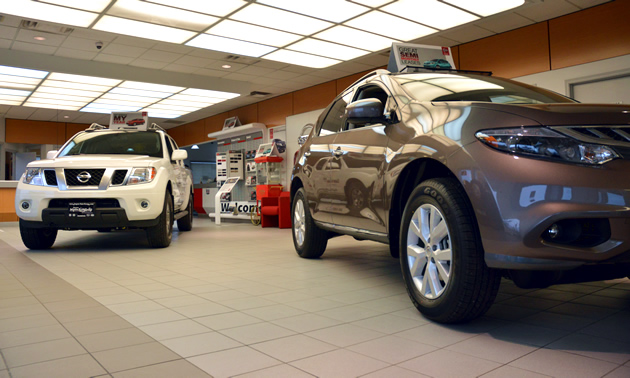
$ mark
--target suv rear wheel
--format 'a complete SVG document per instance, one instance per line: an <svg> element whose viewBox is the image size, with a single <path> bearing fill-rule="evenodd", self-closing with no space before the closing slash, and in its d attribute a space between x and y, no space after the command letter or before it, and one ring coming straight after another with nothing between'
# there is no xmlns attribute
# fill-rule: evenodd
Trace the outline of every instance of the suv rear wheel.
<svg viewBox="0 0 630 378"><path fill-rule="evenodd" d="M430 319L444 323L454 323L466 321L479 317L486 312L493 302L500 284L500 276L497 271L490 269L485 265L481 241L473 217L472 210L463 191L455 180L447 178L440 178L424 181L414 190L409 198L403 214L400 237L401 268L409 296L418 310Z"/></svg>
<svg viewBox="0 0 630 378"><path fill-rule="evenodd" d="M324 252L326 248L328 239L328 233L316 226L310 214L306 200L304 188L300 188L295 194L292 206L292 232L295 249L300 257L307 258L319 258Z"/></svg>
<svg viewBox="0 0 630 378"><path fill-rule="evenodd" d="M28 227L24 221L20 219L19 222L20 233L23 242L27 248L36 250L41 249L50 249L55 242L58 230L53 228L38 228Z"/></svg>
<svg viewBox="0 0 630 378"><path fill-rule="evenodd" d="M158 224L154 226L147 228L146 231L147 238L150 246L154 248L164 248L169 246L172 240L173 224L173 203L172 196L168 190L165 194L163 210L159 217Z"/></svg>

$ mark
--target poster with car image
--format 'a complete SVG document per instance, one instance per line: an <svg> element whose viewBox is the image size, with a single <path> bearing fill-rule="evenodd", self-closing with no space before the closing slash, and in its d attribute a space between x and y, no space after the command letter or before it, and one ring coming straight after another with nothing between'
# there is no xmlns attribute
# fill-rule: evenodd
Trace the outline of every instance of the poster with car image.
<svg viewBox="0 0 630 378"><path fill-rule="evenodd" d="M445 47L426 45L399 43L393 43L391 48L389 61L387 69L391 72L400 72L407 67L415 67L431 69L456 69L450 47Z"/></svg>
<svg viewBox="0 0 630 378"><path fill-rule="evenodd" d="M110 130L147 130L148 122L148 112L112 112L110 118Z"/></svg>

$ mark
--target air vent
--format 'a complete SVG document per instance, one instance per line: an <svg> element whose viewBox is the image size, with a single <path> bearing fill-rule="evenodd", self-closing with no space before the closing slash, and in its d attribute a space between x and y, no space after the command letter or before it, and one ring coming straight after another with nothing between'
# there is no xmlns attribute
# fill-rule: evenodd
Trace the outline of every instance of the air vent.
<svg viewBox="0 0 630 378"><path fill-rule="evenodd" d="M251 93L250 91L250 96L259 98L267 96L271 94L272 93L266 92L256 91L252 91Z"/></svg>
<svg viewBox="0 0 630 378"><path fill-rule="evenodd" d="M74 28L67 27L49 24L44 23L36 21L26 20L22 20L20 26L22 28L30 30L34 30L40 32L59 35L67 35L74 31Z"/></svg>
<svg viewBox="0 0 630 378"><path fill-rule="evenodd" d="M261 61L260 59L250 58L252 57L246 57L235 55L227 55L225 59L224 60L228 62L237 62L237 63L249 65L257 63Z"/></svg>

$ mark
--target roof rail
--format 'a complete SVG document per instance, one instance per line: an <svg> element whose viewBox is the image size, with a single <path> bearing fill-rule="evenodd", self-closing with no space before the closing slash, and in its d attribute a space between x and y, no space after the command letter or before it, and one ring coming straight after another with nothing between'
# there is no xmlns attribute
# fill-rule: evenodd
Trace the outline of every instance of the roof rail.
<svg viewBox="0 0 630 378"><path fill-rule="evenodd" d="M419 66L408 65L401 69L400 73L407 73L430 72L442 72L465 73L469 73L489 76L493 75L491 71L462 70L458 69L446 68L431 68Z"/></svg>
<svg viewBox="0 0 630 378"><path fill-rule="evenodd" d="M147 130L158 130L166 132L166 130L157 124L155 123L153 123L149 126L148 126Z"/></svg>
<svg viewBox="0 0 630 378"><path fill-rule="evenodd" d="M85 130L91 131L98 130L107 129L107 127L99 124L97 123L93 123Z"/></svg>

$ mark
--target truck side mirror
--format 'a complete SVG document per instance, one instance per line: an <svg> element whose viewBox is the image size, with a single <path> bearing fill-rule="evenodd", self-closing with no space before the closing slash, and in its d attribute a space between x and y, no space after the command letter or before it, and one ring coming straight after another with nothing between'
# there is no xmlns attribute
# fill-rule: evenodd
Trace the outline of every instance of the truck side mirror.
<svg viewBox="0 0 630 378"><path fill-rule="evenodd" d="M188 154L186 150L180 149L176 149L172 154L171 160L177 161L180 160L184 160L188 158Z"/></svg>
<svg viewBox="0 0 630 378"><path fill-rule="evenodd" d="M346 108L347 122L354 124L363 125L369 123L379 123L384 121L384 106L380 100L376 98L368 98L366 99L358 100L347 105Z"/></svg>
<svg viewBox="0 0 630 378"><path fill-rule="evenodd" d="M58 152L58 150L50 150L52 151L48 151L46 157L48 159L54 159Z"/></svg>

